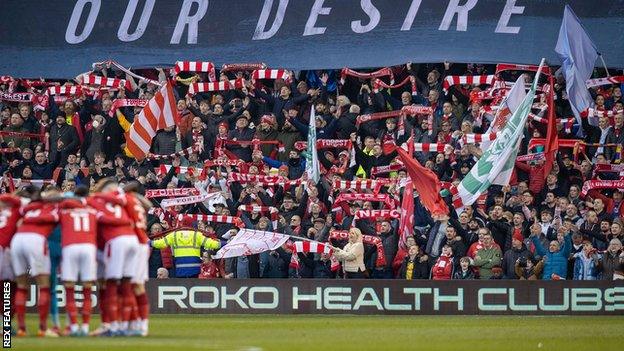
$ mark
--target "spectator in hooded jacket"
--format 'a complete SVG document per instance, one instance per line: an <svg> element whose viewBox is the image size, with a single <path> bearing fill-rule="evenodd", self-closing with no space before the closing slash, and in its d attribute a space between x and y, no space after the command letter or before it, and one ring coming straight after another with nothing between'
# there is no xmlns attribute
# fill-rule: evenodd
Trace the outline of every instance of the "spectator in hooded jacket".
<svg viewBox="0 0 624 351"><path fill-rule="evenodd" d="M557 240L551 240L547 250L545 246L543 246L536 235L532 233L531 235L531 239L535 247L537 253L545 259L543 278L544 280L548 280L565 278L567 271L567 264L571 246L571 236L568 234L562 239L563 243L563 248L561 242Z"/></svg>
<svg viewBox="0 0 624 351"><path fill-rule="evenodd" d="M581 252L574 254L575 261L573 279L576 280L596 280L598 277L598 267L600 259L600 255L596 251L590 241L585 241L583 244L583 248Z"/></svg>

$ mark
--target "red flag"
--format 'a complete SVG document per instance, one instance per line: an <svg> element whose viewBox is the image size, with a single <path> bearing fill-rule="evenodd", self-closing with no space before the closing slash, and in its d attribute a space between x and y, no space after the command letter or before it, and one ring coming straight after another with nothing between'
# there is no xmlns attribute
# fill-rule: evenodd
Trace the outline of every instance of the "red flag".
<svg viewBox="0 0 624 351"><path fill-rule="evenodd" d="M415 151L414 136L414 128L412 128L411 131L410 137L407 142L407 150L411 158L412 157L413 157Z"/></svg>
<svg viewBox="0 0 624 351"><path fill-rule="evenodd" d="M556 118L554 102L554 80L551 74L549 77L549 83L550 87L548 95L548 119L545 152L544 177L546 178L550 173L552 166L555 161L555 155L558 149L558 134L556 126Z"/></svg>
<svg viewBox="0 0 624 351"><path fill-rule="evenodd" d="M407 251L406 242L408 236L413 235L414 217L414 202L413 187L413 183L410 179L407 183L404 190L401 208L400 225L399 224L400 231L400 235L399 248Z"/></svg>
<svg viewBox="0 0 624 351"><path fill-rule="evenodd" d="M439 179L434 172L424 167L416 160L406 153L407 152L400 148L396 148L396 150L402 162L403 162L415 188L419 194L421 202L428 211L434 216L448 215L449 210L446 204L440 196L441 186Z"/></svg>

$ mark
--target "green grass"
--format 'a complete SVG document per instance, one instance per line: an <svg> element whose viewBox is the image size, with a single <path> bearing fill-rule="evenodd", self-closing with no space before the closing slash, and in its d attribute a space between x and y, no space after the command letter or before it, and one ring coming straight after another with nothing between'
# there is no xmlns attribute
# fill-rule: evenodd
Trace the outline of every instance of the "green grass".
<svg viewBox="0 0 624 351"><path fill-rule="evenodd" d="M624 328L624 317L579 317L555 316L551 317L453 316L333 316L329 315L305 316L256 315L244 316L204 315L154 315L150 321L150 336L146 338L74 338L44 339L33 337L13 338L13 349L20 350L230 350L377 350L466 350L470 351L493 350L616 350L621 348L621 333ZM36 331L36 317L32 314L27 320L30 333Z"/></svg>

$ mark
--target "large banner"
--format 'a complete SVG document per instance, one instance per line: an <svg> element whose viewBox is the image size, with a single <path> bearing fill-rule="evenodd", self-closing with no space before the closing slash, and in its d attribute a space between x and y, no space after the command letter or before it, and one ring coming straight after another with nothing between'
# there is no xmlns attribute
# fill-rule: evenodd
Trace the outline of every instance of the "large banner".
<svg viewBox="0 0 624 351"><path fill-rule="evenodd" d="M273 280L266 279L248 280L228 280L170 279L149 281L147 288L152 313L167 314L178 313L208 314L212 313L227 314L265 313L276 314L364 314L451 315L510 314L533 315L555 314L566 315L624 315L624 281L529 281L507 280L498 281L364 280ZM30 292L31 300L27 305L34 312L36 291L34 285ZM59 307L65 307L65 297L63 289L59 287ZM98 305L97 296L94 288L92 299L94 306ZM77 304L81 303L81 289L77 289Z"/></svg>
<svg viewBox="0 0 624 351"><path fill-rule="evenodd" d="M90 0L1 0L0 8L0 74L24 77L72 77L89 69L92 62L113 59L126 66L138 67L158 64L169 65L178 60L207 60L216 63L264 62L275 68L306 69L388 66L408 62L425 62L538 63L541 57L547 57L551 64L560 64L554 50L565 4L569 2L611 67L624 67L624 18L621 1L599 0L295 0Z"/></svg>

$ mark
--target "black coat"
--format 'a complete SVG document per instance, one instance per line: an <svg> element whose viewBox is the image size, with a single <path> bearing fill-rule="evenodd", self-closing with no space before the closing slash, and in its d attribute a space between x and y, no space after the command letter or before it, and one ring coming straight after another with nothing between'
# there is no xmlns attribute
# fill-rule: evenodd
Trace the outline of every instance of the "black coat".
<svg viewBox="0 0 624 351"><path fill-rule="evenodd" d="M428 261L420 262L420 256L416 256L413 262L414 264L412 275L412 279L429 279L429 266ZM400 267L398 275L400 279L406 279L407 266L410 261L410 257L408 254L404 259Z"/></svg>

